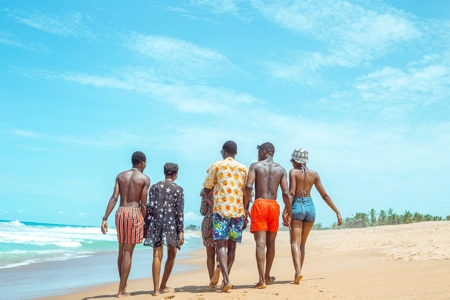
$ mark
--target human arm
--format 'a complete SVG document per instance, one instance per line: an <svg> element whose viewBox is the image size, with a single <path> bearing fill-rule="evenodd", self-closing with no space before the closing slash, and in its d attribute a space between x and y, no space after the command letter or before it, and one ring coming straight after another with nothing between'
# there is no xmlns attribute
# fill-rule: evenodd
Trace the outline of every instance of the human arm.
<svg viewBox="0 0 450 300"><path fill-rule="evenodd" d="M113 193L107 205L107 207L104 216L102 220L101 229L102 233L105 234L108 232L108 225L107 220L110 214L114 208L117 202L119 195L119 188L118 177L116 177Z"/></svg>
<svg viewBox="0 0 450 300"><path fill-rule="evenodd" d="M147 236L148 230L150 226L150 224L152 220L153 213L155 205L154 200L155 202L155 186L152 186L149 190L148 200L147 205L146 214L144 222L144 236Z"/></svg>
<svg viewBox="0 0 450 300"><path fill-rule="evenodd" d="M327 204L336 214L339 227L342 223L342 218L339 211L333 202L331 198L327 193L324 188L321 182L319 174L317 174L317 176L314 182L315 185L317 190L321 196L322 198Z"/></svg>
<svg viewBox="0 0 450 300"><path fill-rule="evenodd" d="M176 199L173 199L176 201L175 210L175 215L177 230L178 235L179 233L179 239L178 246L182 246L184 243L184 193L182 188L178 187L179 190L180 188L180 193L177 194Z"/></svg>
<svg viewBox="0 0 450 300"><path fill-rule="evenodd" d="M200 210L200 214L205 217L208 212L208 203L207 198L209 194L205 194L203 188L200 193L201 201Z"/></svg>
<svg viewBox="0 0 450 300"><path fill-rule="evenodd" d="M148 195L148 191L150 184L150 178L144 175L145 176L143 189L142 190L140 199L141 213L144 218L147 216L147 212L148 202L147 203Z"/></svg>
<svg viewBox="0 0 450 300"><path fill-rule="evenodd" d="M247 179L244 190L244 205L245 219L247 219L249 215L249 204L250 202L252 197L253 185L255 183L256 177L256 173L255 168L256 170L256 165L254 162L250 167L249 171L248 172Z"/></svg>
<svg viewBox="0 0 450 300"><path fill-rule="evenodd" d="M217 173L217 169L214 163L207 169L207 175L203 184L203 188L204 187L202 192L206 195L210 194L217 180L217 176L216 178Z"/></svg>
<svg viewBox="0 0 450 300"><path fill-rule="evenodd" d="M282 177L280 182L280 186L281 188L283 201L285 205L284 210L282 216L283 221L283 225L284 225L290 228L291 224L292 212L292 196L288 185L287 174L285 170L283 168L283 172Z"/></svg>

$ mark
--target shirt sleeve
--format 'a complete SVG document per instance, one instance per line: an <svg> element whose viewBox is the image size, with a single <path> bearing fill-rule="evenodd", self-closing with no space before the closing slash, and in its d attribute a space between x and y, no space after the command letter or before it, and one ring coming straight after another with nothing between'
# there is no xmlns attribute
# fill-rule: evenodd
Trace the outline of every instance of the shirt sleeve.
<svg viewBox="0 0 450 300"><path fill-rule="evenodd" d="M153 215L154 205L155 204L154 201L155 197L154 192L155 194L155 188L152 187L150 190L149 195L149 199L147 205L147 213L144 224L144 229L149 229L151 220L151 216Z"/></svg>
<svg viewBox="0 0 450 300"><path fill-rule="evenodd" d="M217 171L216 166L217 165L213 164L208 168L206 178L203 184L204 187L210 189L212 189L213 188L215 183L216 183L216 175Z"/></svg>
<svg viewBox="0 0 450 300"><path fill-rule="evenodd" d="M184 192L182 188L181 187L177 187L180 189L180 193L177 195L177 199L175 199L176 203L177 203L176 208L176 213L177 231L178 233L183 232L184 232Z"/></svg>

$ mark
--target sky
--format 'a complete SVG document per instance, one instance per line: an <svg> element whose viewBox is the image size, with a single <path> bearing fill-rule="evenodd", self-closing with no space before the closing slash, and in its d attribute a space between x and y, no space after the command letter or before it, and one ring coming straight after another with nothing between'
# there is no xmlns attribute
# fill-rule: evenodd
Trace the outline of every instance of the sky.
<svg viewBox="0 0 450 300"><path fill-rule="evenodd" d="M185 190L185 225L201 223L199 193L209 165L222 157L219 152L225 140L233 140L239 145L236 160L248 166L257 160L257 144L272 142L276 148L274 159L288 171L293 167L289 162L293 149L302 147L309 150L309 168L318 172L325 188L344 218L363 212L392 208L397 214L407 211L443 216L450 215L450 203L446 187L450 179L450 160L447 155L450 143L450 6L447 1L366 0L280 1L237 0L135 1L131 4L120 1L22 1L2 0L0 8L0 219L50 223L100 226L117 174L131 167L131 154L138 149L147 155L146 173L153 184L163 179L163 165L167 162L179 163L178 182ZM311 193L317 209L316 222L328 227L337 220L334 214L315 190Z"/></svg>

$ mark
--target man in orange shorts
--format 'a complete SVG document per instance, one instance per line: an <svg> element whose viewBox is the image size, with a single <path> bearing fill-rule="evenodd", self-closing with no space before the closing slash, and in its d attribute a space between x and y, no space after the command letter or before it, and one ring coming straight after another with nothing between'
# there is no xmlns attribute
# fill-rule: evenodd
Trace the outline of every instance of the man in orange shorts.
<svg viewBox="0 0 450 300"><path fill-rule="evenodd" d="M137 151L132 154L132 168L117 175L113 193L108 203L105 214L102 221L101 230L103 234L106 234L108 227L107 219L114 208L120 195L120 205L116 212L115 221L119 246L118 261L118 268L120 279L119 288L117 298L124 297L131 295L126 291L127 278L130 272L132 260L132 255L136 244L142 243L144 226L143 216L146 216L147 206L147 197L150 184L150 178L143 173L146 166L146 157L144 153Z"/></svg>
<svg viewBox="0 0 450 300"><path fill-rule="evenodd" d="M272 160L275 150L274 145L268 142L257 146L258 152L258 162L253 163L250 167L249 173L244 195L244 204L246 221L249 214L249 204L253 188L253 184L255 184L255 201L251 209L251 222L250 231L254 234L254 238L256 243L256 256L259 278L255 288L261 289L274 282L275 278L269 275L275 255L275 241L278 229L280 211L280 207L276 200L279 185L282 190L282 196L288 216L283 216L283 220L286 224L290 224L292 199L289 191L286 171L282 166Z"/></svg>

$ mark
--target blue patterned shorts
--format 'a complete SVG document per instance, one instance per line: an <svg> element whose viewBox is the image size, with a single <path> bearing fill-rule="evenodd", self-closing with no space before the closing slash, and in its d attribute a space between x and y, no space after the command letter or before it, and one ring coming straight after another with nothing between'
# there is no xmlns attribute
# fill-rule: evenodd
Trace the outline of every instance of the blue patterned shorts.
<svg viewBox="0 0 450 300"><path fill-rule="evenodd" d="M214 228L214 240L228 240L230 239L236 242L240 243L242 239L242 230L244 223L244 217L232 218L223 217L216 213L215 213L213 218Z"/></svg>

